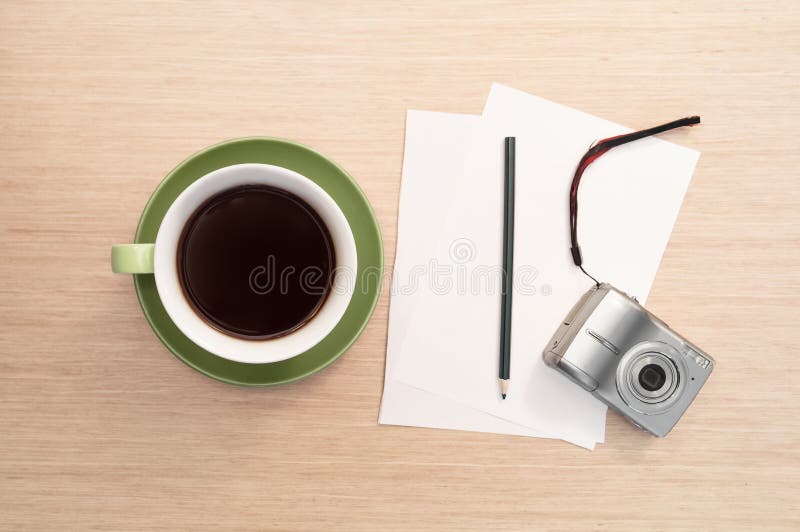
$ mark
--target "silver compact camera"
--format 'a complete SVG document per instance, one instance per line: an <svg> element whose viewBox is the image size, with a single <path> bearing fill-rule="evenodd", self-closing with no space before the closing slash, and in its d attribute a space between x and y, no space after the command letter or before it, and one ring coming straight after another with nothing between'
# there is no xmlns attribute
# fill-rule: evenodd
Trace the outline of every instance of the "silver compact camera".
<svg viewBox="0 0 800 532"><path fill-rule="evenodd" d="M608 284L604 283L588 291L573 308L558 329L544 351L545 363L557 369L640 428L658 437L663 437L672 429L692 402L708 378L714 366L714 360L696 346L678 334L630 297Z"/></svg>

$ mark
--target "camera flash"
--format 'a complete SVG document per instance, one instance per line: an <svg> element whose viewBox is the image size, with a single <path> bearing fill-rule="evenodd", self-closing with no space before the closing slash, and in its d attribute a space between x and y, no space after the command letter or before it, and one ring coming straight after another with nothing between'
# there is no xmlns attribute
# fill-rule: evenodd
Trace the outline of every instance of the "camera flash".
<svg viewBox="0 0 800 532"><path fill-rule="evenodd" d="M695 361L699 366L703 368L707 368L709 364L709 360L698 354L695 358Z"/></svg>

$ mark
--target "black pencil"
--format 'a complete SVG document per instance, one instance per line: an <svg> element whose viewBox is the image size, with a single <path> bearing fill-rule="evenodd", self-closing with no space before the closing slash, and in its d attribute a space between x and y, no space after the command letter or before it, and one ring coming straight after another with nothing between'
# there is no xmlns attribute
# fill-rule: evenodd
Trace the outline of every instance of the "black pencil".
<svg viewBox="0 0 800 532"><path fill-rule="evenodd" d="M515 137L505 137L505 144L504 224L503 233L503 255L500 348L499 380L502 398L506 398L510 382L510 357L511 335L512 299L513 277L514 225L515 152Z"/></svg>

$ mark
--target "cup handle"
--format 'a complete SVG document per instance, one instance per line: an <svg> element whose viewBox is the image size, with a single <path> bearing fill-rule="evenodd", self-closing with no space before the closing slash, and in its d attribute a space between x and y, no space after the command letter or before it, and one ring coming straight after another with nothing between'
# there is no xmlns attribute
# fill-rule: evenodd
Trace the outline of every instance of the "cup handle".
<svg viewBox="0 0 800 532"><path fill-rule="evenodd" d="M121 244L112 246L111 255L111 268L114 273L147 274L152 274L154 271L154 249L155 245L151 243L143 244Z"/></svg>

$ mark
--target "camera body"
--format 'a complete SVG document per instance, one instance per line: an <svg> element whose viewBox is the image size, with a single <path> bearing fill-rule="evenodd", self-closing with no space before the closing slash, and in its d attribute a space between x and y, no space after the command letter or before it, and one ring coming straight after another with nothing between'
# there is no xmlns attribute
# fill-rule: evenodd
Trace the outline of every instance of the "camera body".
<svg viewBox="0 0 800 532"><path fill-rule="evenodd" d="M663 437L673 428L705 383L714 367L714 359L677 333L627 295L608 284L604 283L591 289L579 300L559 327L544 351L545 363L560 371L638 427L658 437Z"/></svg>

